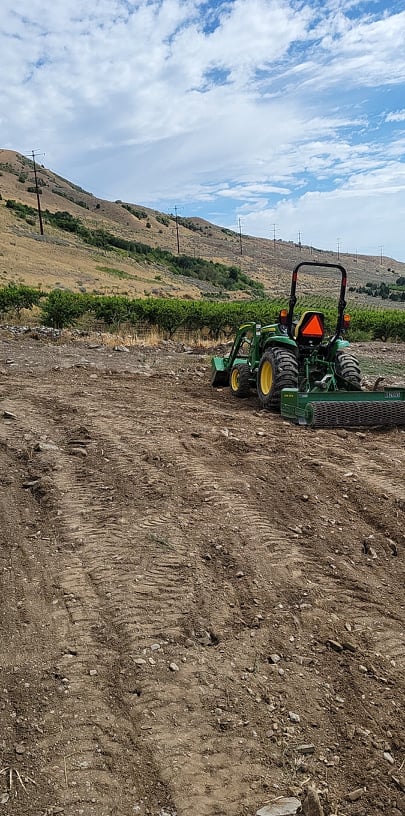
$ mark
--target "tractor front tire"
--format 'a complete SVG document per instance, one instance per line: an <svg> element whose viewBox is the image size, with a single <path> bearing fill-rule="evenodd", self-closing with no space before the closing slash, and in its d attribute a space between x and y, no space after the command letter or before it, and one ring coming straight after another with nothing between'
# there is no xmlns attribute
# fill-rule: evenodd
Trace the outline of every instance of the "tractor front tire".
<svg viewBox="0 0 405 816"><path fill-rule="evenodd" d="M250 367L246 364L237 364L233 366L230 375L230 389L233 395L239 398L246 398L250 392Z"/></svg>
<svg viewBox="0 0 405 816"><path fill-rule="evenodd" d="M359 364L357 358L350 353L343 351L336 352L335 367L336 374L345 380L360 388L361 384L361 373Z"/></svg>
<svg viewBox="0 0 405 816"><path fill-rule="evenodd" d="M280 347L274 347L265 352L262 357L259 364L257 379L257 388L259 399L264 409L272 411L280 411L281 391L285 388L298 388L298 363L294 352Z"/></svg>

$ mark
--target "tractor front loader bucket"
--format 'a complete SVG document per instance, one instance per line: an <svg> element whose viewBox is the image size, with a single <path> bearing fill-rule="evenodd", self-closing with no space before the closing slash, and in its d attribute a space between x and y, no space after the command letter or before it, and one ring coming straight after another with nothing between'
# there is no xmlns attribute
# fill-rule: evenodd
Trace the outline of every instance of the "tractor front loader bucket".
<svg viewBox="0 0 405 816"><path fill-rule="evenodd" d="M405 426L405 387L388 387L381 391L334 391L326 392L318 391L300 392L296 389L283 389L281 397L281 415L299 424L317 428L390 427Z"/></svg>
<svg viewBox="0 0 405 816"><path fill-rule="evenodd" d="M229 368L225 364L224 357L217 356L212 358L211 363L211 385L214 387L220 387L229 385Z"/></svg>

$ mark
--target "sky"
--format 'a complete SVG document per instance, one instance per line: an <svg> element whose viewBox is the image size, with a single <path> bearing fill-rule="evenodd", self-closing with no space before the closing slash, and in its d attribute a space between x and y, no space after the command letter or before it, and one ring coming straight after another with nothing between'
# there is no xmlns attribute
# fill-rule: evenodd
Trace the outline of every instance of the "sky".
<svg viewBox="0 0 405 816"><path fill-rule="evenodd" d="M29 155L35 150L38 162L101 198L128 202L187 217L197 216L250 235L294 241L324 249L405 259L405 0L201 0L7 0L2 0L0 22L0 147Z"/></svg>

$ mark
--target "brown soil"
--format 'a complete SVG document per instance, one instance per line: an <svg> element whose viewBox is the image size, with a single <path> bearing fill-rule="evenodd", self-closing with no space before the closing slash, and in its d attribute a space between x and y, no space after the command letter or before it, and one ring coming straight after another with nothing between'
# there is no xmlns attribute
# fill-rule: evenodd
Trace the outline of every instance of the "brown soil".
<svg viewBox="0 0 405 816"><path fill-rule="evenodd" d="M234 401L227 390L211 390L206 357L163 349L132 348L127 354L84 343L52 343L10 336L0 338L1 400L0 433L1 528L0 535L0 668L0 813L16 815L111 816L254 816L257 810L281 796L304 798L307 787L316 787L325 816L399 816L405 812L405 689L404 585L405 431L309 431L260 411L255 398Z"/></svg>

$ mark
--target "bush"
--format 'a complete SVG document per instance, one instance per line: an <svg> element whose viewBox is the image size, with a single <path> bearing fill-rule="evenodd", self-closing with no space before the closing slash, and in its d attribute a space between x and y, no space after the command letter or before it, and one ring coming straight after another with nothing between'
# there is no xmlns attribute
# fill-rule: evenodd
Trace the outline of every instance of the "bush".
<svg viewBox="0 0 405 816"><path fill-rule="evenodd" d="M77 318L91 310L91 296L84 294L76 294L68 291L54 290L48 295L42 310L42 319L45 325L60 329L74 324Z"/></svg>
<svg viewBox="0 0 405 816"><path fill-rule="evenodd" d="M78 318L86 314L112 327L126 322L134 326L140 322L155 326L171 338L181 326L190 331L205 329L213 339L233 335L240 325L246 322L259 322L262 326L277 322L279 309L285 307L285 301L278 300L230 301L214 301L151 297L133 299L123 296L110 296L55 290L47 295L36 289L24 286L11 285L0 290L0 312L29 308L43 300L42 319L45 324L57 328L74 325ZM366 308L355 307L350 310L352 319L350 339L376 339L405 341L405 309ZM308 308L316 308L324 312L328 332L332 333L336 324L336 305L326 297L308 300L300 300L298 305L301 312Z"/></svg>
<svg viewBox="0 0 405 816"><path fill-rule="evenodd" d="M9 209L15 210L14 211L18 217L23 218L27 216L36 216L36 209L30 206L21 203L14 200L6 199L6 207Z"/></svg>
<svg viewBox="0 0 405 816"><path fill-rule="evenodd" d="M144 210L140 210L135 208L128 204L122 204L122 207L140 220L145 219L149 216L147 214Z"/></svg>
<svg viewBox="0 0 405 816"><path fill-rule="evenodd" d="M29 309L38 304L40 300L44 295L40 290L23 285L10 284L6 287L0 289L0 313L15 312L19 315L22 309Z"/></svg>

